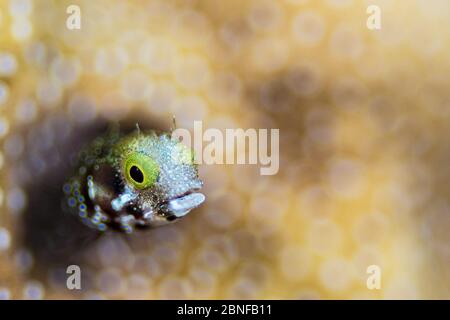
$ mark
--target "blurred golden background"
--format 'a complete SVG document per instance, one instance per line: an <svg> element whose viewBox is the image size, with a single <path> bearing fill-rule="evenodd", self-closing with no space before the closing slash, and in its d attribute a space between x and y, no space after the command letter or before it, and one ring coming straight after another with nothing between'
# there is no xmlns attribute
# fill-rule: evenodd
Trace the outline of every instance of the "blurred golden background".
<svg viewBox="0 0 450 320"><path fill-rule="evenodd" d="M386 1L328 0L213 0L105 1L0 0L0 175L0 298L23 299L135 298L142 299L202 298L265 299L450 299L450 228L449 195L450 125L450 4L447 0ZM64 261L47 261L25 240L30 232L46 240L46 226L26 222L42 213L30 199L46 195L38 181L53 182L51 176L62 167L57 146L82 136L81 126L103 119L112 122L124 119L147 119L169 129L174 114L179 127L191 128L194 120L202 120L208 128L280 128L280 170L277 176L262 177L257 166L228 165L200 166L207 199L205 205L177 224L130 236L107 234L72 255L68 259L82 269L82 291L69 291L65 286L66 277ZM381 30L368 30L366 8L373 3L381 8ZM81 30L66 29L67 7L74 4L81 8ZM366 285L369 265L378 265L382 273L380 290L369 290ZM48 209L46 214L51 217L62 214ZM64 239L74 236L69 231L60 235Z"/></svg>

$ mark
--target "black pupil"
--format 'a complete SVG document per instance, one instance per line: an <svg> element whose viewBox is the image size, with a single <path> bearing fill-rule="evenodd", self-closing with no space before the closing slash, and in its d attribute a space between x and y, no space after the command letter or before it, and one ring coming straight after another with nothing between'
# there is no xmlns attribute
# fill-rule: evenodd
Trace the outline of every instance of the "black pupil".
<svg viewBox="0 0 450 320"><path fill-rule="evenodd" d="M144 180L144 176L141 170L136 166L132 166L130 169L130 175L133 180L139 183L142 183Z"/></svg>

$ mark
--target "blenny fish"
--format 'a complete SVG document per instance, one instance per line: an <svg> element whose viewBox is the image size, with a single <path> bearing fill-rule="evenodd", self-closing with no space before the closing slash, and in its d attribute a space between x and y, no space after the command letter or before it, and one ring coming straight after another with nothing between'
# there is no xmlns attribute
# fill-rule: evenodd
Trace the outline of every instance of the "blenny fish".
<svg viewBox="0 0 450 320"><path fill-rule="evenodd" d="M194 152L170 133L151 130L143 132L138 127L134 132L127 134L122 133L117 128L110 130L105 134L96 138L86 147L80 151L75 163L76 173L62 186L65 195L64 208L75 214L88 226L103 231L110 229L131 233L134 229L165 225L181 218L205 201L205 196L199 191L204 183L199 179L197 166L194 161Z"/></svg>

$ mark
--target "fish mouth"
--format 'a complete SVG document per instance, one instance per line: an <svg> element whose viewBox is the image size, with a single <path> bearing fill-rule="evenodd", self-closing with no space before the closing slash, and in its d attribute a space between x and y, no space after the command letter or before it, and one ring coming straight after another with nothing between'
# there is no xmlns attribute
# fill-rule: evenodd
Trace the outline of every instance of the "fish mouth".
<svg viewBox="0 0 450 320"><path fill-rule="evenodd" d="M193 209L199 207L206 199L205 195L199 192L189 191L181 195L166 202L164 206L164 211L170 214L168 218L172 220L183 217Z"/></svg>
<svg viewBox="0 0 450 320"><path fill-rule="evenodd" d="M156 210L151 209L143 213L142 219L138 223L143 226L155 226L164 225L171 222L183 217L191 211L199 206L204 202L206 198L204 194L192 190L166 201L158 206Z"/></svg>

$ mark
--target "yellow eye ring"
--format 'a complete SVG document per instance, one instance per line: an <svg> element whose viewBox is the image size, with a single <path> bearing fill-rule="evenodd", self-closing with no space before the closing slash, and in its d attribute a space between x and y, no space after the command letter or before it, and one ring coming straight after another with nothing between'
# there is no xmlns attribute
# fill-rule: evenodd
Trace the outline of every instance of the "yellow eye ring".
<svg viewBox="0 0 450 320"><path fill-rule="evenodd" d="M155 161L150 157L144 154L140 153L133 153L126 158L124 162L124 174L127 181L137 189L144 189L152 186L156 181L158 177L159 173L159 167Z"/></svg>

